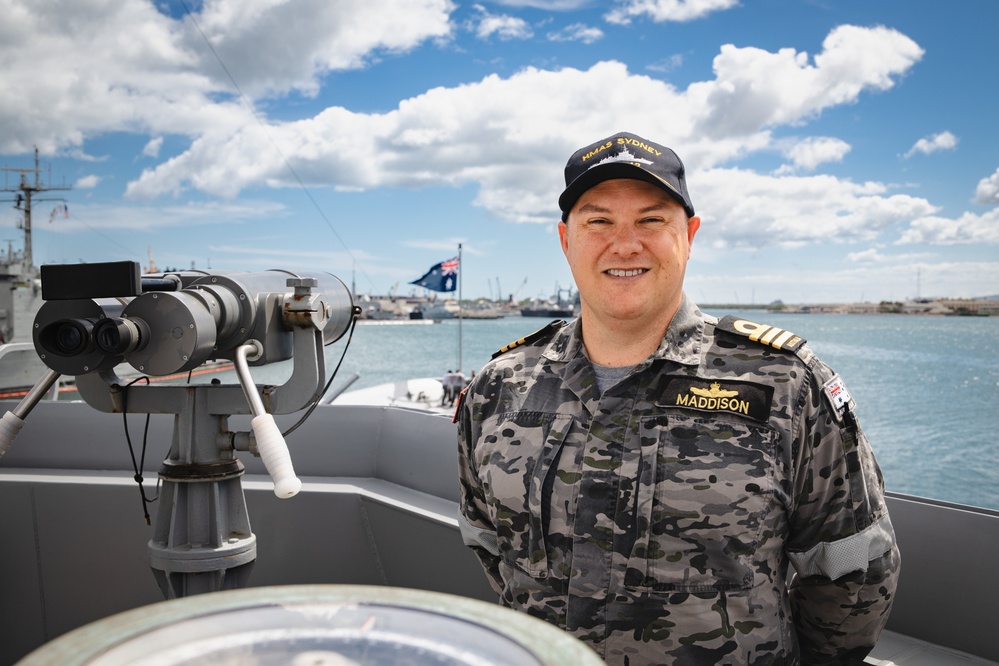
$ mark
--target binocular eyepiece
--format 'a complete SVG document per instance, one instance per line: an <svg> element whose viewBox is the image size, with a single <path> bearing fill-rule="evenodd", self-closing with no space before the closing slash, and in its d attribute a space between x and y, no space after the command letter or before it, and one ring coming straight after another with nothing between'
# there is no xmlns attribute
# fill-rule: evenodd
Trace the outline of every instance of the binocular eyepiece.
<svg viewBox="0 0 999 666"><path fill-rule="evenodd" d="M96 320L88 319L65 319L54 321L40 330L38 336L38 343L45 350L62 357L72 357L92 351L94 346L106 355L122 356L138 348L148 337L148 330L143 335L142 330L146 328L141 321L135 322L129 319L105 317Z"/></svg>
<svg viewBox="0 0 999 666"><path fill-rule="evenodd" d="M136 350L147 341L149 334L148 328L143 321L124 318L109 318L99 321L92 329L92 338L99 349L108 354L122 356Z"/></svg>
<svg viewBox="0 0 999 666"><path fill-rule="evenodd" d="M92 335L93 329L93 323L89 320L76 320L68 319L55 322L40 332L39 339L43 347L61 356L74 356L84 352Z"/></svg>

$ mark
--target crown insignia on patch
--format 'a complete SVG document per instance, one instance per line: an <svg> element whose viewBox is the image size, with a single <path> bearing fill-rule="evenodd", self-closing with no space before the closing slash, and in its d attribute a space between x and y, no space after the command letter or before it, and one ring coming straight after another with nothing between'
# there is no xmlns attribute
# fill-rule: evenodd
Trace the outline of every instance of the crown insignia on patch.
<svg viewBox="0 0 999 666"><path fill-rule="evenodd" d="M696 395L707 398L718 398L733 397L738 395L738 391L730 390L722 390L719 383L715 382L711 384L709 389L691 387L689 391Z"/></svg>

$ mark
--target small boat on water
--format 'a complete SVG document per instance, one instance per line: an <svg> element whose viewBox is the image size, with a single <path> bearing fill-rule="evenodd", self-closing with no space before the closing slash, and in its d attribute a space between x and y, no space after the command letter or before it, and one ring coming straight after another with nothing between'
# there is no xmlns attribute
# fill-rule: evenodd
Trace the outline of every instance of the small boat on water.
<svg viewBox="0 0 999 666"><path fill-rule="evenodd" d="M410 320L431 320L438 321L446 319L452 319L457 318L456 309L452 309L444 304L434 303L425 303L414 308L409 314Z"/></svg>
<svg viewBox="0 0 999 666"><path fill-rule="evenodd" d="M528 317L539 317L551 319L568 319L574 317L574 312L572 308L561 307L551 303L535 303L521 309L521 316Z"/></svg>
<svg viewBox="0 0 999 666"><path fill-rule="evenodd" d="M389 406L448 416L453 414L455 406L447 404L443 383L440 379L430 378L415 378L344 392L330 398L327 403L337 405Z"/></svg>
<svg viewBox="0 0 999 666"><path fill-rule="evenodd" d="M556 293L551 299L535 299L521 309L521 315L527 317L544 317L550 319L570 319L575 316L578 306L579 295L570 289L563 290L556 286ZM568 294L567 299L562 297L563 292Z"/></svg>
<svg viewBox="0 0 999 666"><path fill-rule="evenodd" d="M457 527L457 463L454 425L437 410L392 403L395 394L427 406L437 402L439 381L403 382L389 394L342 394L331 402L322 399L328 380L321 347L347 330L352 307L347 289L317 287L304 276L291 277L286 291L273 276L219 275L215 284L204 276L185 276L186 288L208 290L194 299L174 294L175 311L132 304L155 298L147 291L130 301L131 311L169 326L189 316L195 328L215 326L198 309L212 298L234 306L232 313L260 345L244 341L231 322L220 322L214 342L195 345L194 353L212 357L220 347L236 360L239 384L140 385L124 388L112 367L76 376L81 400L39 400L51 375L42 377L34 393L19 401L0 401L0 508L0 589L0 615L5 621L0 663L8 664L72 644L65 663L85 663L79 641L107 640L107 631L135 630L136 616L125 612L147 607L141 617L176 618L176 603L203 593L225 595L248 589L266 595L272 586L371 586L437 593L496 603L477 560L463 544ZM999 652L991 627L999 613L999 571L988 556L999 549L999 512L890 493L888 500L903 558L903 571L888 629L866 663L881 666L998 664ZM249 363L283 359L294 355L293 375L281 386L256 386L249 373ZM170 337L154 338L163 349L141 350L153 363L185 368L199 359L179 360ZM232 295L256 290L259 315L249 316ZM287 457L273 455L278 438L286 445ZM440 644L456 638L438 634L426 640ZM180 631L173 644L194 639Z"/></svg>

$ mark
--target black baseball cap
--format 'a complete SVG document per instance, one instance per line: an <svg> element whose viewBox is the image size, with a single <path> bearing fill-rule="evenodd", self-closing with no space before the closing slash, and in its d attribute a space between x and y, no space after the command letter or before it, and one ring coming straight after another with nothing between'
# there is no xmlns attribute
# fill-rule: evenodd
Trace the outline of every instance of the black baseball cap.
<svg viewBox="0 0 999 666"><path fill-rule="evenodd" d="M606 180L623 178L643 180L661 188L672 196L682 205L689 216L694 216L694 209L687 191L684 165L673 150L630 133L622 132L579 149L569 159L565 168L566 188L559 198L559 206L565 220L574 204L585 191Z"/></svg>

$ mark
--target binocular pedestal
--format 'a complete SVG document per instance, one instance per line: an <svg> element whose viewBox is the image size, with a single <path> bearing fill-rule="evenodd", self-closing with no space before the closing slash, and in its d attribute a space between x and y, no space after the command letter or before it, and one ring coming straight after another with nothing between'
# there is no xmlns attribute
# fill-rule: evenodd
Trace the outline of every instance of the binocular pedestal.
<svg viewBox="0 0 999 666"><path fill-rule="evenodd" d="M251 531L241 479L245 469L234 453L239 449L260 456L279 498L291 498L302 488L283 437L272 416L315 407L325 390L325 347L344 335L360 313L344 283L330 274L308 274L279 270L251 273L196 271L140 276L138 262L117 262L109 264L42 267L43 297L46 301L35 318L33 340L40 358L49 369L17 407L0 418L0 457L23 426L25 417L60 374L76 376L80 396L93 408L110 413L174 414L174 429L170 452L160 470L159 506L148 550L150 564L165 598L245 587L256 555L256 538ZM144 375L161 376L190 370L215 359L232 359L238 384L125 384L115 373L125 362ZM281 386L257 387L249 373L249 363L260 365L294 359L292 376ZM227 419L236 414L251 415L250 432L229 432ZM141 484L141 470L136 465L136 480Z"/></svg>
<svg viewBox="0 0 999 666"><path fill-rule="evenodd" d="M153 536L148 544L149 562L164 597L169 599L207 592L246 587L256 554L256 538L251 529L241 482L244 467L231 448L221 449L218 444L226 439L219 434L226 432L227 417L208 415L207 410L207 393L213 386L187 388L190 404L175 417L174 438L169 457L164 461L159 473L161 484Z"/></svg>

